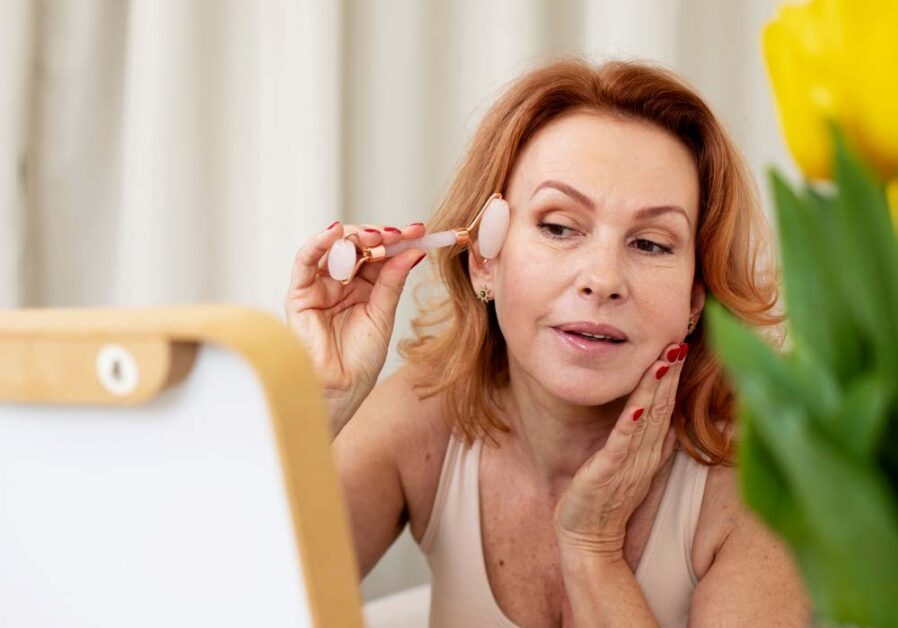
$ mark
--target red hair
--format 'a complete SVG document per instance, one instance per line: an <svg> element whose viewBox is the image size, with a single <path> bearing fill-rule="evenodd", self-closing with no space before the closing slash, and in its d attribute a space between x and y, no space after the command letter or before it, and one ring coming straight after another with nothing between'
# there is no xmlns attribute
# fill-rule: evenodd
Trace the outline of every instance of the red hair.
<svg viewBox="0 0 898 628"><path fill-rule="evenodd" d="M511 83L487 113L476 131L449 190L427 226L430 232L468 224L485 200L494 191L505 191L516 159L533 134L549 122L573 110L587 110L648 122L669 132L687 147L697 164L700 192L696 247L696 277L716 299L746 323L778 333L782 317L775 309L778 299L778 277L771 271L770 234L751 176L731 138L695 90L669 71L642 63L614 61L597 66L577 58L567 58L532 70ZM468 249L457 246L439 249L430 257L446 293L420 307L420 315L412 321L416 338L401 341L398 351L412 364L417 365L415 388L423 398L442 392L446 414L469 445L479 436L491 436L494 429L508 431L508 426L494 414L488 399L497 405L495 392L508 384L508 357L493 305L478 303L468 280ZM688 339L690 357L682 371L672 423L682 447L696 459L707 464L731 464L735 396L720 363L707 345L701 320Z"/></svg>

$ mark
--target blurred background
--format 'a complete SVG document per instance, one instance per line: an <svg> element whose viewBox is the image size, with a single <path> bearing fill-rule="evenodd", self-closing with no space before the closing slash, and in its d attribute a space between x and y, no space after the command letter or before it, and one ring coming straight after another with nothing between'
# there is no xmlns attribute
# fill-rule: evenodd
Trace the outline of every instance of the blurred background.
<svg viewBox="0 0 898 628"><path fill-rule="evenodd" d="M795 175L780 135L760 50L760 27L774 15L779 0L183 0L5 0L0 6L0 307L133 306L217 302L256 306L280 317L293 255L306 238L334 221L400 226L427 218L437 205L480 118L508 82L526 70L564 54L580 54L598 62L610 58L643 59L666 65L695 86L731 131L757 177L766 207L770 204L764 172L769 164ZM428 581L427 566L407 532L363 583L366 599ZM383 378L398 367L395 344L408 330L415 303L406 289ZM413 272L409 288L426 273L426 264Z"/></svg>

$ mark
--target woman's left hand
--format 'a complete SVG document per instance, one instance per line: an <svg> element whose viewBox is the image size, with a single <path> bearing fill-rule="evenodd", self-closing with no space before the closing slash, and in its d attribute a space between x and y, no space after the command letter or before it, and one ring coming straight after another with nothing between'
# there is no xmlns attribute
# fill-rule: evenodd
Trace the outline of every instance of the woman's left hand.
<svg viewBox="0 0 898 628"><path fill-rule="evenodd" d="M655 475L672 454L675 441L675 431L670 425L679 378L688 348L685 343L667 346L660 359L650 366L629 398L624 410L610 434L604 447L589 458L577 472L555 508L555 528L561 553L588 554L603 562L622 561L626 525L632 514L645 498Z"/></svg>

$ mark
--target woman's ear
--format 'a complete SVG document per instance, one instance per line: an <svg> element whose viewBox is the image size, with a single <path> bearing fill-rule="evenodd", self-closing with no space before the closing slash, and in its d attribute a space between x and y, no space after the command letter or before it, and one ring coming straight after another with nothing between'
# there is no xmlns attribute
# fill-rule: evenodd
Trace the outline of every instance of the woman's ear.
<svg viewBox="0 0 898 628"><path fill-rule="evenodd" d="M477 293L485 286L492 291L492 270L495 263L493 260L487 260L485 264L481 265L469 251L468 254L468 272L473 291Z"/></svg>
<svg viewBox="0 0 898 628"><path fill-rule="evenodd" d="M705 301L706 291L703 282L696 280L693 284L691 293L690 306L690 317L696 324L701 315Z"/></svg>

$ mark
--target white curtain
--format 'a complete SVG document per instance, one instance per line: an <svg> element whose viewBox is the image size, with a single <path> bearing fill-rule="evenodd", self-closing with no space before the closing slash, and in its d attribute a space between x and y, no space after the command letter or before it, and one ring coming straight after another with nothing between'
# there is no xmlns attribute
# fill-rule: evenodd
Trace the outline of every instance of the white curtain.
<svg viewBox="0 0 898 628"><path fill-rule="evenodd" d="M123 306L226 301L257 306L279 315L293 253L310 234L338 218L347 222L401 225L428 217L448 185L452 171L483 112L511 78L558 53L644 58L665 63L696 85L732 131L760 180L768 162L791 169L778 133L760 53L760 26L772 15L778 0L751 2L708 0L261 0L6 0L0 7L0 306ZM368 597L426 580L426 567L405 535L364 584ZM400 306L397 337L406 331L413 303L406 296ZM392 351L384 375L399 364Z"/></svg>

